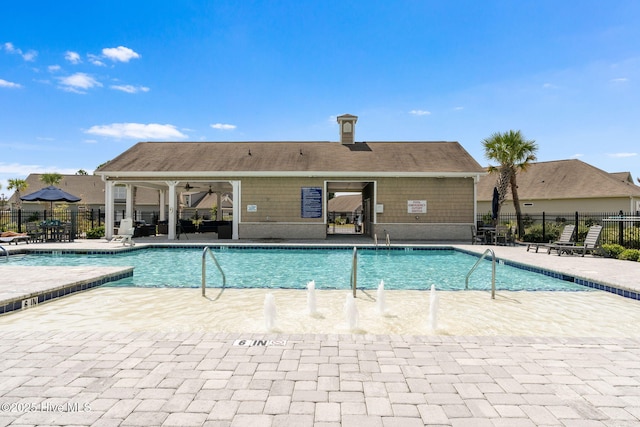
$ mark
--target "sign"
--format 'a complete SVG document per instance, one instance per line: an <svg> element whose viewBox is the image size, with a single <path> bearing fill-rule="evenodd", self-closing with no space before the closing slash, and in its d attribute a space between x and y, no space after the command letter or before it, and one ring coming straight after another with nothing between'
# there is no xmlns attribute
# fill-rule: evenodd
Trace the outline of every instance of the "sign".
<svg viewBox="0 0 640 427"><path fill-rule="evenodd" d="M235 346L253 347L256 346L286 346L287 340L260 340L244 339L239 340L235 340L233 344Z"/></svg>
<svg viewBox="0 0 640 427"><path fill-rule="evenodd" d="M427 201L425 200L408 200L407 205L407 213L411 214L426 213L427 211Z"/></svg>
<svg viewBox="0 0 640 427"><path fill-rule="evenodd" d="M257 205L247 205L247 212L257 212Z"/></svg>
<svg viewBox="0 0 640 427"><path fill-rule="evenodd" d="M301 187L301 218L322 218L322 188L318 187Z"/></svg>

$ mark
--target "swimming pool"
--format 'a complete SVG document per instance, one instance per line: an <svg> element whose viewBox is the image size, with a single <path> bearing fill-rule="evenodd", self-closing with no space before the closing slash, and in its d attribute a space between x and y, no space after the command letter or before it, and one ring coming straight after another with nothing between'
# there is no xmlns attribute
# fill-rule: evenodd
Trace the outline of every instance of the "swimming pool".
<svg viewBox="0 0 640 427"><path fill-rule="evenodd" d="M318 289L349 289L353 248L318 248L314 247L296 248L287 247L267 248L224 247L211 248L226 276L227 288L240 288L303 289L309 281L314 280ZM462 290L465 286L465 276L479 258L447 247L423 249L405 248L390 250L379 250L364 248L358 249L357 280L359 289L376 289L380 280L384 280L385 288L391 290L428 290L434 284L438 290ZM9 263L16 265L37 266L47 265L62 266L92 265L99 266L134 266L134 276L111 283L108 286L141 287L174 287L191 288L201 286L201 272L202 248L162 248L156 247L105 255L97 254L42 254L10 257ZM496 270L496 290L587 291L592 289L573 283L498 262ZM469 279L469 288L477 290L491 289L491 262L483 261ZM218 287L221 283L220 274L211 262L207 261L207 284L211 287Z"/></svg>

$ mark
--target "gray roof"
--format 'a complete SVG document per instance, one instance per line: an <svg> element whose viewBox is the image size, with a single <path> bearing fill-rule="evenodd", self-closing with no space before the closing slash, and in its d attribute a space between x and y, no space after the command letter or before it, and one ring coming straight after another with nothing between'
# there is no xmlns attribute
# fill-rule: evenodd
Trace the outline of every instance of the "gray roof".
<svg viewBox="0 0 640 427"><path fill-rule="evenodd" d="M333 212L354 212L357 210L362 210L362 197L361 193L356 195L342 195L329 199L328 204L328 211Z"/></svg>
<svg viewBox="0 0 640 427"><path fill-rule="evenodd" d="M629 181L630 173L619 173L611 174L579 160L575 159L533 163L524 171L519 172L517 176L518 196L524 200L558 199L595 198L628 197L640 197L640 187L633 184L633 180ZM497 178L497 173L492 174L481 177L477 189L477 201L490 201ZM507 199L512 200L510 189L507 194Z"/></svg>
<svg viewBox="0 0 640 427"><path fill-rule="evenodd" d="M62 180L56 186L71 194L81 198L81 201L77 204L86 205L105 205L105 184L102 180L101 176L95 175L62 175ZM138 188L136 195L136 204L142 205L146 204L153 205L158 205L158 192L143 188ZM26 190L21 192L21 196L27 195L39 190L49 185L41 181L42 174L30 174L25 180L28 186ZM14 193L9 200L12 204L17 202L14 191ZM23 204L33 203L35 202L23 202Z"/></svg>
<svg viewBox="0 0 640 427"><path fill-rule="evenodd" d="M364 142L346 145L336 142L140 142L99 168L96 173L111 176L132 176L138 173L165 173L172 174L201 172L211 174L231 174L240 175L244 173L305 172L313 171L332 172L365 172L373 174L398 172L409 173L442 173L473 174L484 173L483 169L458 142Z"/></svg>

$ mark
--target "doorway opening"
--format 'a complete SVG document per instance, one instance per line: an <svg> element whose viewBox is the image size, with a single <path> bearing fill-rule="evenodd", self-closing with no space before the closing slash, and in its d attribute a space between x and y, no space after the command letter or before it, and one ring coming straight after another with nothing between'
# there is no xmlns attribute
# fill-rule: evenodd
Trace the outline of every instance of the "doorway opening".
<svg viewBox="0 0 640 427"><path fill-rule="evenodd" d="M327 182L327 192L328 196L326 209L327 215L327 235L371 235L373 216L371 209L375 186L373 182L349 182L342 181L338 182Z"/></svg>

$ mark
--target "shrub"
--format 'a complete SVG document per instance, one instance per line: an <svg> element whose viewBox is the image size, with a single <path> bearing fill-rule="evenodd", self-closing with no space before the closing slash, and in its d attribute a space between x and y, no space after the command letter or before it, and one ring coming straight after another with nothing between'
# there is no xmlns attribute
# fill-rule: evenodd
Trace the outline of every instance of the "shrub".
<svg viewBox="0 0 640 427"><path fill-rule="evenodd" d="M564 225L553 223L547 223L545 227L545 236L542 235L542 224L535 224L525 230L525 234L523 237L523 241L528 242L545 242L554 241L558 239L560 235Z"/></svg>
<svg viewBox="0 0 640 427"><path fill-rule="evenodd" d="M618 258L622 260L638 261L640 258L640 250L636 249L625 249L619 256Z"/></svg>
<svg viewBox="0 0 640 427"><path fill-rule="evenodd" d="M89 239L99 239L105 236L105 228L104 226L100 226L88 230L86 233L86 238Z"/></svg>
<svg viewBox="0 0 640 427"><path fill-rule="evenodd" d="M618 258L619 256L625 249L624 247L618 244L603 244L602 247L609 257L614 258Z"/></svg>

